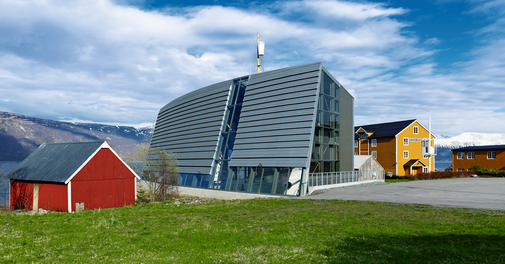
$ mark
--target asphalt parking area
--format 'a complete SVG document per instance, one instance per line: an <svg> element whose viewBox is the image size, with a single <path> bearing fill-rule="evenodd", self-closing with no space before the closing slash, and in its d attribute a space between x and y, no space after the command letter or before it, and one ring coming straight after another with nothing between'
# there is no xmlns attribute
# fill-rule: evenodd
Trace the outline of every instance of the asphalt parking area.
<svg viewBox="0 0 505 264"><path fill-rule="evenodd" d="M501 210L505 211L505 178L460 178L458 179L429 180L406 182L394 183L364 187L344 188L336 188L325 190L321 193L309 196L300 197L306 199L327 199L350 200L375 201L398 203L423 204L444 207Z"/></svg>

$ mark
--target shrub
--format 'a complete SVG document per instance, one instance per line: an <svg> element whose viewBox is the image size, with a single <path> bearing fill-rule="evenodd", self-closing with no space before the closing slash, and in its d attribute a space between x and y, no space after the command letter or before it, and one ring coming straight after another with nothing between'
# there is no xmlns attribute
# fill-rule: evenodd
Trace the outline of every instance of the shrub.
<svg viewBox="0 0 505 264"><path fill-rule="evenodd" d="M471 170L473 170L479 175L487 175L499 177L505 177L505 170L499 170L491 169L487 169L482 166L478 165L475 165L471 167Z"/></svg>
<svg viewBox="0 0 505 264"><path fill-rule="evenodd" d="M423 180L434 179L453 178L462 178L469 177L476 172L472 171L466 171L460 172L456 171L434 171L436 172L423 173L419 173L415 175L410 175L406 177L410 179L411 180Z"/></svg>

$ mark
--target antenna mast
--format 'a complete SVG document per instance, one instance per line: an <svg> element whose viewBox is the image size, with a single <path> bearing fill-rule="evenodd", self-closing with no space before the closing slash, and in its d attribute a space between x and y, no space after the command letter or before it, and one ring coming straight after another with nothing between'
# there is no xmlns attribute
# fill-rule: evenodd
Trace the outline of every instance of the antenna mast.
<svg viewBox="0 0 505 264"><path fill-rule="evenodd" d="M261 41L260 42L259 33L257 33L257 73L260 73L260 65L261 67L260 60L260 56L264 56L264 54L265 42Z"/></svg>

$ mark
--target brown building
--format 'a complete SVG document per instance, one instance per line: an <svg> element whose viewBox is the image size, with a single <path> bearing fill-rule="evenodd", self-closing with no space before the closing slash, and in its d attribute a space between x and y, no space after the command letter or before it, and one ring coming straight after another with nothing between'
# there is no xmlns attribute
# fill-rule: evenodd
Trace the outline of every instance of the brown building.
<svg viewBox="0 0 505 264"><path fill-rule="evenodd" d="M453 171L468 171L471 167L475 165L479 165L483 167L488 169L505 170L505 145L488 145L486 146L474 146L452 149L452 163Z"/></svg>

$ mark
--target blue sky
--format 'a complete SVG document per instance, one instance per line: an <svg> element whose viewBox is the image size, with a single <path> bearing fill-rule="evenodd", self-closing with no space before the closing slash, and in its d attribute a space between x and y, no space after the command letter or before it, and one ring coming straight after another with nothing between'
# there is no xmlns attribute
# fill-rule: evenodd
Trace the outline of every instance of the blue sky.
<svg viewBox="0 0 505 264"><path fill-rule="evenodd" d="M321 61L332 74L355 98L355 124L360 125L416 118L428 125L428 109L432 111L433 133L452 136L465 132L505 132L505 0L359 1L172 1L128 0L46 1L0 0L0 110L54 120L131 125L154 123L159 109L173 99L188 92L210 84L254 72L256 33L266 42L266 53L263 59L263 71Z"/></svg>

